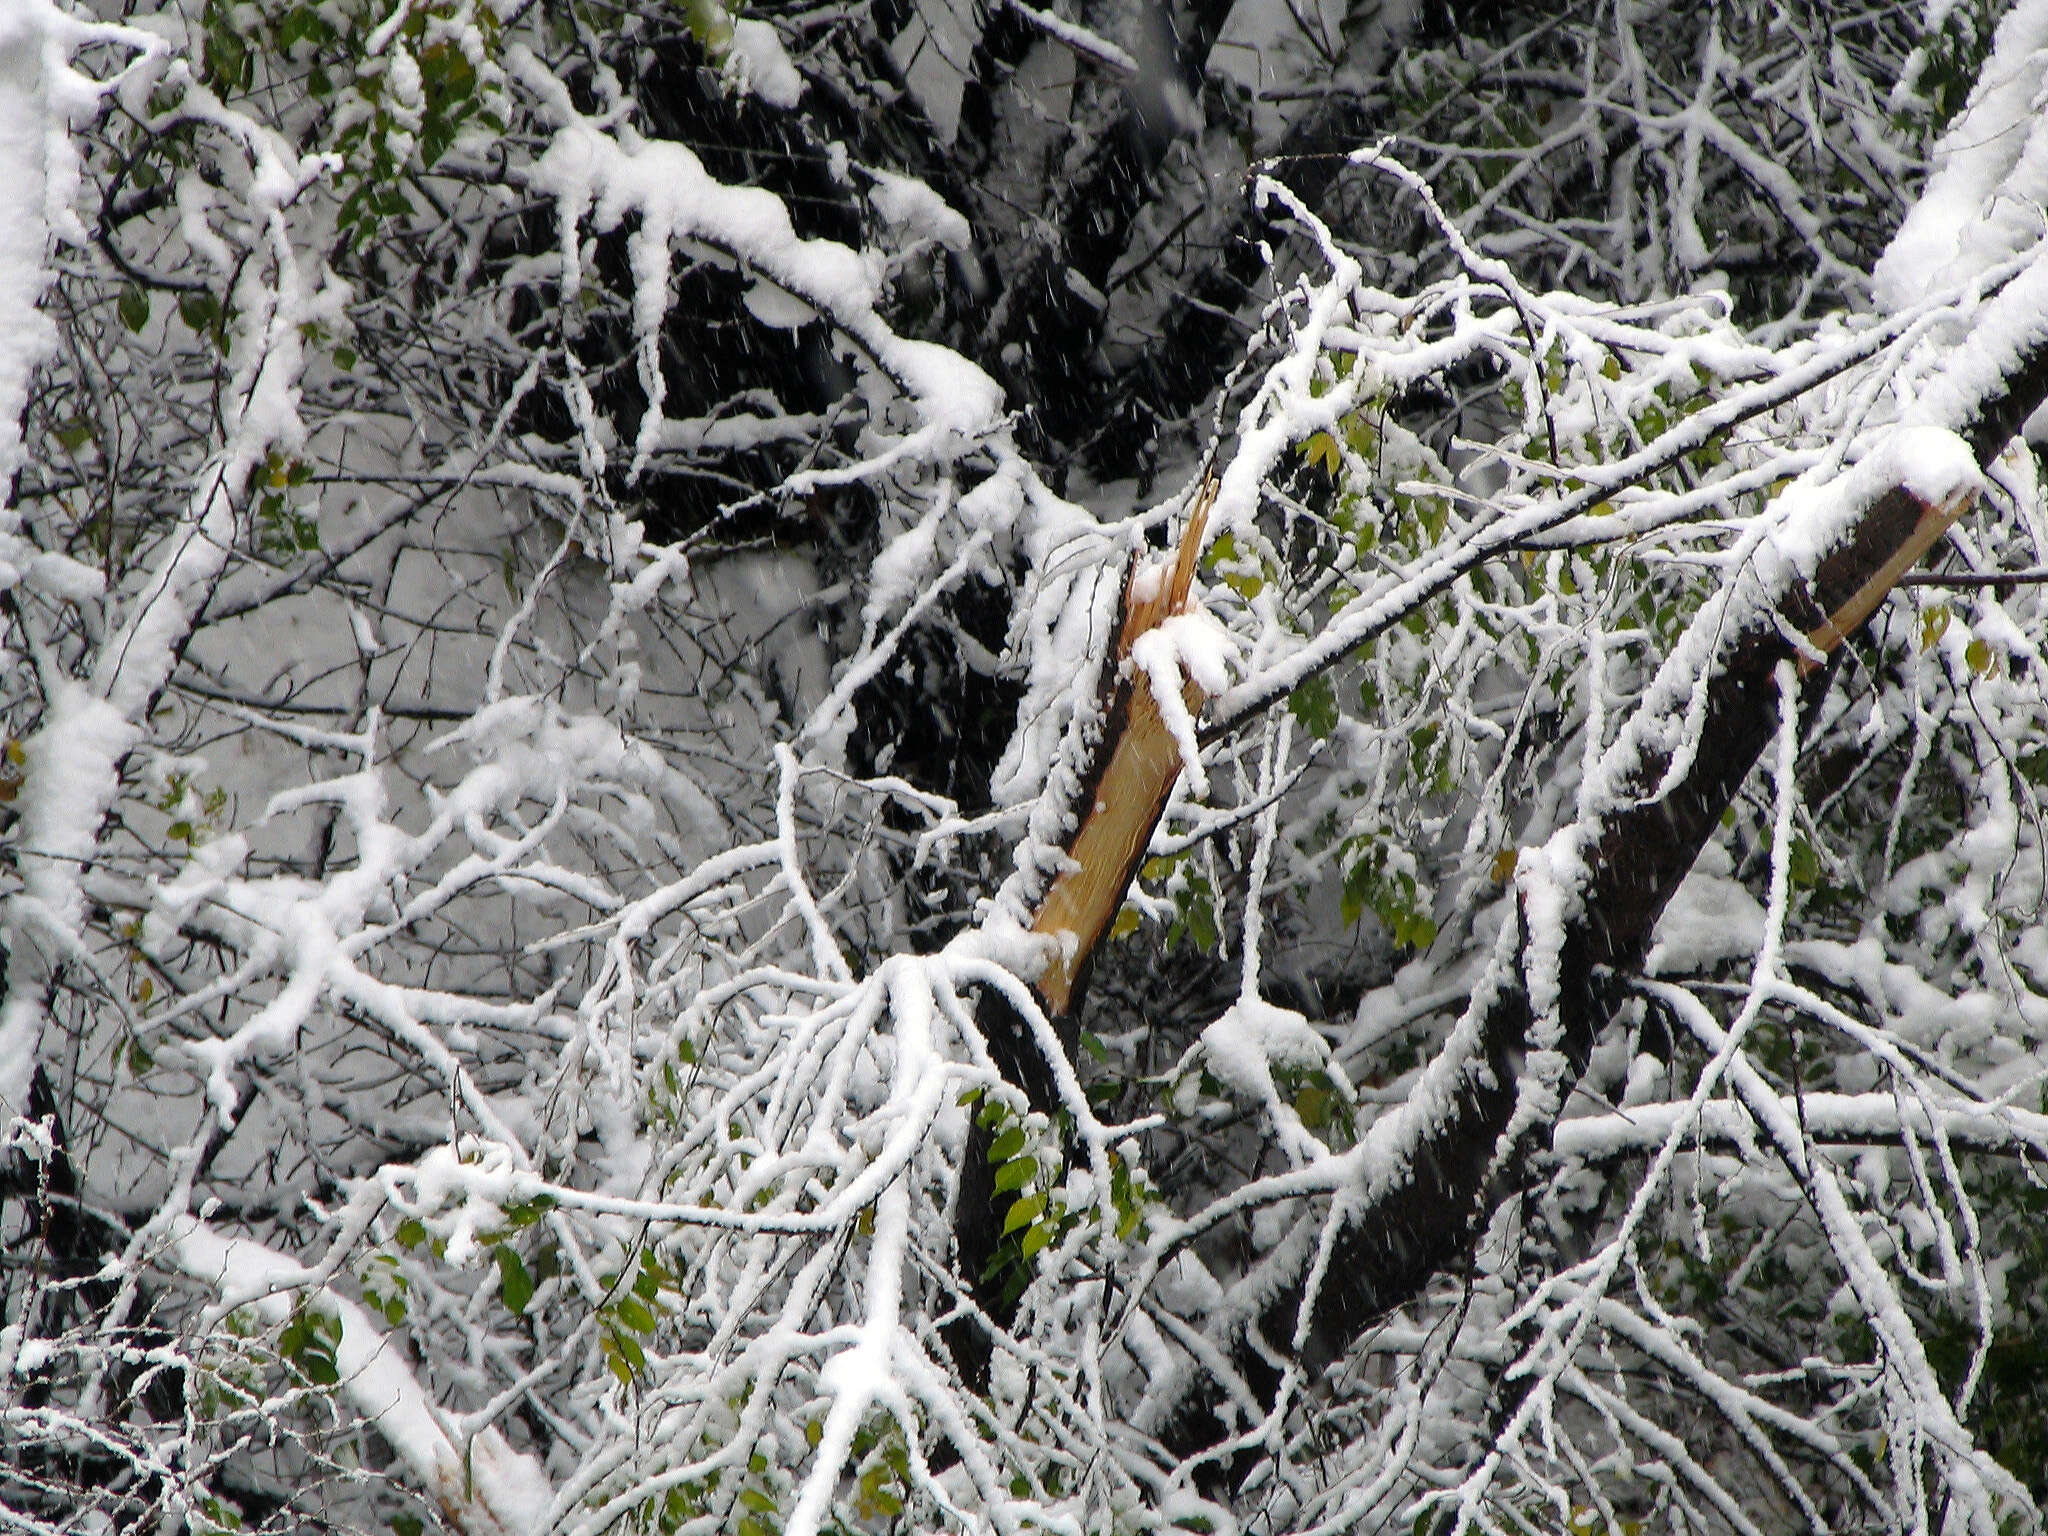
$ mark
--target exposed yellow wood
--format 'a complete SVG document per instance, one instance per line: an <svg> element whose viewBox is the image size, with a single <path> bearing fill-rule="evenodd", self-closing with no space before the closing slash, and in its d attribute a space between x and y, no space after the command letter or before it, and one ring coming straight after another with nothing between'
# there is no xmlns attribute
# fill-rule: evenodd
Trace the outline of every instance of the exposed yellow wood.
<svg viewBox="0 0 2048 1536"><path fill-rule="evenodd" d="M1034 932L1058 938L1061 950L1037 981L1037 988L1055 1015L1068 1011L1080 970L1120 906L1182 766L1179 746L1166 726L1147 675L1135 670L1120 679L1110 719L1123 727L1100 748L1110 754L1067 851L1069 866L1056 877L1032 924ZM1129 576L1115 664L1120 673L1137 639L1170 616L1186 611L1208 513L1218 486L1212 478L1201 489L1179 543L1172 571L1155 592L1133 599ZM1183 701L1191 714L1200 710L1206 696L1190 681L1183 686Z"/></svg>
<svg viewBox="0 0 2048 1536"><path fill-rule="evenodd" d="M1975 502L1977 491L1968 488L1937 504L1920 503L1923 511L1910 534L1859 590L1806 637L1813 648L1823 656L1833 651L1871 615L1900 578ZM1803 676L1822 664L1810 656L1801 656L1798 667Z"/></svg>
<svg viewBox="0 0 2048 1536"><path fill-rule="evenodd" d="M1073 864L1057 877L1034 922L1033 931L1059 937L1063 950L1039 978L1038 987L1056 1014L1066 1012L1080 966L1114 916L1182 765L1179 746L1165 726L1148 684L1141 678L1133 689L1127 724L1098 783L1097 795L1067 852ZM1201 692L1190 683L1183 692L1191 712L1203 702Z"/></svg>

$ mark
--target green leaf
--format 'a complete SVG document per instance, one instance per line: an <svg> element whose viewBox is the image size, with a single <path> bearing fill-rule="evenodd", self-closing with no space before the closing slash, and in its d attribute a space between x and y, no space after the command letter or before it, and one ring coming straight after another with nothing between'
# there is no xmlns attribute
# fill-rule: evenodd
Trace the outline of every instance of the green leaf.
<svg viewBox="0 0 2048 1536"><path fill-rule="evenodd" d="M1310 437L1301 447L1302 456L1312 465L1321 464L1332 477L1339 476L1343 466L1342 451L1334 437L1329 432L1318 432Z"/></svg>
<svg viewBox="0 0 2048 1536"><path fill-rule="evenodd" d="M396 1228L395 1239L402 1247L409 1249L415 1248L426 1239L427 1233L423 1224L417 1218L407 1218Z"/></svg>
<svg viewBox="0 0 2048 1536"><path fill-rule="evenodd" d="M518 1202L503 1209L507 1224L513 1230L521 1230L533 1225L556 1206L555 1200L546 1194L529 1201Z"/></svg>
<svg viewBox="0 0 2048 1536"><path fill-rule="evenodd" d="M715 56L722 54L731 42L734 30L732 16L718 0L681 0L687 26L707 52Z"/></svg>
<svg viewBox="0 0 2048 1536"><path fill-rule="evenodd" d="M508 1245L500 1244L495 1247L494 1252L501 1276L500 1293L505 1306L514 1314L523 1314L534 1295L535 1285L520 1256Z"/></svg>
<svg viewBox="0 0 2048 1536"><path fill-rule="evenodd" d="M631 1335L612 1329L607 1331L607 1336L614 1350L626 1361L634 1375L644 1372L646 1365L646 1355L639 1343Z"/></svg>
<svg viewBox="0 0 2048 1536"><path fill-rule="evenodd" d="M1000 1164L1008 1162L1024 1149L1026 1135L1020 1126L1013 1126L995 1140L990 1150L989 1159L991 1163Z"/></svg>
<svg viewBox="0 0 2048 1536"><path fill-rule="evenodd" d="M131 332L138 333L146 327L150 319L151 305L147 292L139 286L130 284L124 288L117 302L117 313L123 325Z"/></svg>
<svg viewBox="0 0 2048 1536"><path fill-rule="evenodd" d="M1022 1189L1033 1180L1038 1170L1037 1159L1030 1157L1020 1157L1003 1164L997 1171L994 1181L994 1189L998 1194Z"/></svg>
<svg viewBox="0 0 2048 1536"><path fill-rule="evenodd" d="M1339 715L1334 688L1327 677L1319 675L1306 680L1289 695L1287 706L1291 715L1317 740L1327 739L1337 727Z"/></svg>
<svg viewBox="0 0 2048 1536"><path fill-rule="evenodd" d="M423 1536L424 1524L420 1517L408 1514L393 1517L391 1527L396 1536Z"/></svg>
<svg viewBox="0 0 2048 1536"><path fill-rule="evenodd" d="M196 333L204 332L214 325L220 314L219 301L209 291L183 294L178 301L180 315L187 327Z"/></svg>
<svg viewBox="0 0 2048 1536"><path fill-rule="evenodd" d="M1013 1202L1006 1216L1002 1231L1007 1235L1036 1221L1045 1209L1046 1199L1044 1193L1034 1193Z"/></svg>
<svg viewBox="0 0 2048 1536"><path fill-rule="evenodd" d="M1293 1108L1304 1126L1311 1131L1322 1131L1331 1121L1331 1094L1327 1088L1314 1082L1304 1084L1294 1097Z"/></svg>
<svg viewBox="0 0 2048 1536"><path fill-rule="evenodd" d="M333 1348L340 1338L340 1324L337 1318L325 1317L302 1307L294 1313L279 1335L278 1350L281 1357L293 1365L306 1380L316 1385L330 1386L338 1383L339 1373Z"/></svg>
<svg viewBox="0 0 2048 1536"><path fill-rule="evenodd" d="M618 1300L615 1309L620 1321L642 1335L651 1335L657 1327L657 1321L651 1310L636 1297L629 1295Z"/></svg>

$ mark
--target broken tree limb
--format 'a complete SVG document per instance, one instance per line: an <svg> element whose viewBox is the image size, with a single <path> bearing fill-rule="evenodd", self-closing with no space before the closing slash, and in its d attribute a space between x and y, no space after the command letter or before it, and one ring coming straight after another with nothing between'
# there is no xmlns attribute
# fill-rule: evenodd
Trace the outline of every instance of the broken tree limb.
<svg viewBox="0 0 2048 1536"><path fill-rule="evenodd" d="M1819 546L1809 568L1761 541L1695 619L1602 762L1585 817L1554 834L1525 872L1516 915L1464 1015L1412 1094L1341 1159L1326 1198L1304 1201L1303 1232L1322 1229L1334 1201L1343 1214L1327 1263L1315 1266L1316 1242L1284 1240L1241 1281L1211 1320L1211 1343L1256 1400L1231 1406L1215 1375L1189 1363L1154 1427L1174 1455L1191 1459L1231 1439L1230 1415L1272 1408L1289 1367L1312 1373L1471 1249L1495 1205L1519 1185L1528 1159L1546 1143L1560 1103L1583 1069L1606 1014L1603 977L1638 967L1659 918L1781 721L1780 664L1798 665L1802 712L1825 694L1838 648L1976 496L1973 476L1930 473L1896 455L1873 456L1836 483L1837 504L1814 512L1787 544ZM1964 445L1943 433L1901 440L1950 460L1964 459ZM1539 878L1547 915L1531 914ZM1306 1338L1305 1358L1294 1359L1290 1344Z"/></svg>
<svg viewBox="0 0 2048 1536"><path fill-rule="evenodd" d="M1218 482L1211 476L1198 492L1170 564L1136 556L1125 575L1115 656L1104 670L1105 723L1077 798L1078 822L1064 850L1065 862L1040 903L1030 930L1054 941L1053 955L1032 987L1071 1061L1075 1034L1074 1020L1096 948L1120 907L1183 767L1182 749L1154 692L1154 674L1133 660L1138 641L1171 618L1195 610L1194 575ZM1015 1305L990 1269L1002 1237L1002 1217L989 1156L992 1135L978 1118L972 1124L961 1172L954 1222L958 1272L984 1313L1007 1325ZM1010 1001L994 988L982 988L975 1019L998 1069L1040 1112L1057 1108L1051 1064ZM963 1320L952 1329L952 1349L970 1381L984 1379L990 1342L973 1321ZM1192 716L1200 710L1207 695L1188 678L1181 683L1179 703Z"/></svg>
<svg viewBox="0 0 2048 1536"><path fill-rule="evenodd" d="M1976 492L1968 487L1934 503L1924 502L1908 493L1889 509L1893 518L1910 521L1891 556L1847 600L1806 636L1818 657L1829 656L1856 630L1863 625L1902 577L1975 502ZM1800 675L1806 675L1826 663L1812 654L1799 657ZM1872 536L1882 540L1882 532Z"/></svg>
<svg viewBox="0 0 2048 1536"><path fill-rule="evenodd" d="M1055 939L1061 948L1035 985L1054 1016L1070 1016L1089 958L1124 899L1183 766L1181 747L1167 724L1150 675L1133 663L1136 642L1169 618L1189 611L1195 566L1217 483L1212 477L1199 492L1169 572L1135 560L1126 579L1113 685L1115 689L1095 771L1084 777L1084 814L1066 851L1069 862L1053 882L1032 924L1032 931ZM1195 682L1182 683L1181 702L1190 715L1199 711L1206 697ZM1151 578L1151 590L1138 589L1145 577Z"/></svg>

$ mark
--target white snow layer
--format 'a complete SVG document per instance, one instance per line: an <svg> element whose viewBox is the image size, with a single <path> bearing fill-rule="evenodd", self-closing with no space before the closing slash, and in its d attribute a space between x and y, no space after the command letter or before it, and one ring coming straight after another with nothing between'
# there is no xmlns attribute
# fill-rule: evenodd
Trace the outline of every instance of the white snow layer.
<svg viewBox="0 0 2048 1536"><path fill-rule="evenodd" d="M610 130L577 112L559 82L522 46L507 50L507 69L547 103L560 128L530 175L530 185L556 199L561 235L562 287L571 292L582 283L578 228L586 217L598 233L615 228L631 213L641 219L631 243L635 282L634 320L652 405L641 430L642 455L661 440L659 369L654 360L660 324L669 304L669 255L677 244L709 245L730 256L830 322L910 398L923 426L891 447L888 462L919 454L941 461L1001 422L1002 390L985 372L949 348L899 337L877 313L882 274L879 260L832 240L798 237L782 200L766 189L728 186L711 177L695 154L681 143L646 139L627 125ZM850 476L813 472L811 484ZM796 311L770 306L786 322Z"/></svg>
<svg viewBox="0 0 2048 1536"><path fill-rule="evenodd" d="M751 94L783 110L796 108L805 88L805 81L790 60L773 25L756 19L741 19L734 22L726 60L726 77L743 94Z"/></svg>
<svg viewBox="0 0 2048 1536"><path fill-rule="evenodd" d="M322 1286L316 1272L250 1239L224 1237L197 1219L180 1217L173 1228L171 1252L184 1272L216 1290L219 1314L252 1305L273 1325L284 1323L301 1304L339 1321L342 1332L334 1351L339 1389L446 1509L462 1512L461 1529L515 1536L534 1529L553 1501L553 1487L535 1459L514 1449L495 1428L486 1427L471 1436L455 1439L400 1351L360 1306Z"/></svg>
<svg viewBox="0 0 2048 1536"><path fill-rule="evenodd" d="M870 167L866 173L875 181L868 198L883 222L907 241L929 239L955 251L967 251L971 244L971 230L967 220L921 180Z"/></svg>
<svg viewBox="0 0 2048 1536"><path fill-rule="evenodd" d="M0 185L9 188L10 214L0 220L0 487L10 486L24 459L20 430L31 372L52 341L53 329L38 307L47 276L45 261L46 230L42 216L47 118L40 28L31 9L19 7L0 12ZM11 505L6 516L10 532L15 518Z"/></svg>
<svg viewBox="0 0 2048 1536"><path fill-rule="evenodd" d="M2021 0L2001 19L1990 54L1965 107L1945 131L1935 153L1933 174L1873 273L1873 292L1881 308L1902 309L1938 289L1963 282L2039 240L2048 199L2048 116L2042 110L2048 77L2048 0Z"/></svg>
<svg viewBox="0 0 2048 1536"><path fill-rule="evenodd" d="M53 342L54 329L38 307L48 278L48 244L53 234L81 242L87 237L71 205L79 178L70 132L96 109L101 93L125 82L134 62L101 85L70 69L69 56L86 42L105 42L147 60L164 52L158 41L138 33L76 21L43 0L11 0L0 8L0 184L10 201L0 221L0 487L11 487L26 458L20 427L35 369ZM38 1046L43 1009L15 968L26 962L21 927L55 950L68 948L83 910L78 883L117 785L118 764L133 739L131 726L116 711L77 685L61 679L53 689L42 725L27 743L18 824L23 886L19 910L12 915L8 999L0 1015L0 1112L24 1107ZM0 515L0 588L26 581L64 600L98 596L100 578L61 555L44 552L18 533L19 517L10 500Z"/></svg>
<svg viewBox="0 0 2048 1536"><path fill-rule="evenodd" d="M134 63L101 84L70 68L69 56L87 42L104 42L151 59L165 52L160 40L124 28L94 25L73 19L46 0L9 0L0 6L0 185L8 199L6 216L0 219L0 487L10 486L24 459L20 427L32 371L54 340L54 328L38 307L48 277L47 246L52 235L82 244L88 236L73 207L80 174L70 135L74 126L90 119L104 92L126 82ZM11 530L15 523L10 505L0 525Z"/></svg>
<svg viewBox="0 0 2048 1536"><path fill-rule="evenodd" d="M1653 945L1644 962L1650 975L1694 974L1719 963L1740 961L1755 956L1764 941L1765 910L1733 875L1733 860L1720 844L1708 844L1667 906L1655 929Z"/></svg>
<svg viewBox="0 0 2048 1536"><path fill-rule="evenodd" d="M1076 55L1091 59L1126 79L1137 79L1142 72L1139 62L1131 53L1088 29L1050 12L1024 4L1021 0L1010 0L1010 7L1026 21Z"/></svg>

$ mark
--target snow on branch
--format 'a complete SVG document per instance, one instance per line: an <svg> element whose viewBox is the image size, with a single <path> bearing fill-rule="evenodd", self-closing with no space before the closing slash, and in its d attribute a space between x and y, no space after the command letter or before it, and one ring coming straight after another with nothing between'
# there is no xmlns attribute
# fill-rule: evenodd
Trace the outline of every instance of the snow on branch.
<svg viewBox="0 0 2048 1536"><path fill-rule="evenodd" d="M181 1217L169 1237L175 1263L193 1279L211 1288L218 1298L205 1316L217 1321L240 1307L251 1306L273 1324L283 1324L297 1311L314 1310L340 1325L331 1349L338 1390L378 1432L437 1503L451 1527L465 1536L519 1536L539 1529L538 1516L551 1503L549 1479L533 1457L514 1450L496 1428L487 1425L458 1436L419 1383L400 1349L361 1306L328 1288L316 1272L249 1239L225 1237L202 1221Z"/></svg>

